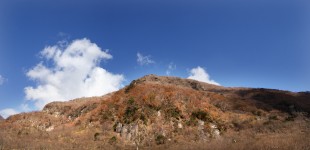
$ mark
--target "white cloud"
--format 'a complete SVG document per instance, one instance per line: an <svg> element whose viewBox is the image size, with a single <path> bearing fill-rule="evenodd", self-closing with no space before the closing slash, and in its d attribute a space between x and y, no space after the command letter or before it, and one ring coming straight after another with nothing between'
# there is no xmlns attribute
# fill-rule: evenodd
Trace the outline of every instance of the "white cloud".
<svg viewBox="0 0 310 150"><path fill-rule="evenodd" d="M190 70L190 77L189 75L188 79L192 79L204 82L211 84L217 85L221 85L213 80L211 80L209 74L201 67L199 66Z"/></svg>
<svg viewBox="0 0 310 150"><path fill-rule="evenodd" d="M32 109L31 109L27 103L24 103L22 104L18 107L16 109L10 108L8 108L0 110L0 115L4 117L5 118L9 117L9 116L24 112L29 112L34 110Z"/></svg>
<svg viewBox="0 0 310 150"><path fill-rule="evenodd" d="M169 75L176 69L176 65L175 64L171 62L168 66L167 71L166 69L166 74Z"/></svg>
<svg viewBox="0 0 310 150"><path fill-rule="evenodd" d="M0 115L4 118L6 118L12 115L16 114L20 113L19 112L11 108L7 108L7 109L0 110Z"/></svg>
<svg viewBox="0 0 310 150"><path fill-rule="evenodd" d="M137 56L137 63L140 65L146 65L155 63L156 62L151 59L151 56L144 56L140 53L138 51Z"/></svg>
<svg viewBox="0 0 310 150"><path fill-rule="evenodd" d="M0 85L2 85L4 83L5 79L5 78L0 75Z"/></svg>
<svg viewBox="0 0 310 150"><path fill-rule="evenodd" d="M27 76L38 84L35 87L29 86L24 89L26 95L26 99L29 100L34 101L37 108L43 108L45 104L54 101L65 101L80 97L99 96L117 90L121 87L124 80L124 76L120 74L114 74L99 66L99 62L102 60L112 59L112 55L107 52L109 51L103 51L96 44L85 38L83 39L79 39L65 45L62 42L57 45L45 47L40 53L42 57L43 61L38 64L27 72ZM53 62L51 66L43 65L48 63L49 61Z"/></svg>

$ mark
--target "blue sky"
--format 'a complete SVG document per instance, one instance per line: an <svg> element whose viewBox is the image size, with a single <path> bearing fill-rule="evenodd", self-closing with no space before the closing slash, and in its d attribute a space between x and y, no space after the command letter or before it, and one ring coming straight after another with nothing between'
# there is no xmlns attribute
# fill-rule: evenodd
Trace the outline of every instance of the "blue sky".
<svg viewBox="0 0 310 150"><path fill-rule="evenodd" d="M305 0L254 0L250 1L242 0L194 0L188 1L172 0L168 1L142 0L123 1L119 0L69 0L65 1L57 0L1 0L0 5L0 113L5 116L10 113L41 109L36 103L43 97L31 95L27 97L26 87L32 87L37 90L40 85L51 85L45 80L39 80L28 73L41 63L50 70L57 72L55 61L49 59L41 53L46 47L58 46L63 51L68 50L67 46L73 45L74 41L89 44L96 44L102 52L112 56L114 58L100 57L93 57L100 60L92 67L99 67L113 76L103 76L102 80L121 75L116 85L111 89L120 87L127 84L132 80L147 74L167 75L167 71L173 76L177 76L185 78L191 77L204 78L224 86L249 87L260 87L296 91L310 91L310 3ZM140 57L143 62L138 62L138 52ZM61 41L67 43L61 48ZM65 95L70 95L74 90L69 91ZM68 88L55 90L61 91ZM88 96L92 93L84 93ZM53 77L52 73L49 77Z"/></svg>

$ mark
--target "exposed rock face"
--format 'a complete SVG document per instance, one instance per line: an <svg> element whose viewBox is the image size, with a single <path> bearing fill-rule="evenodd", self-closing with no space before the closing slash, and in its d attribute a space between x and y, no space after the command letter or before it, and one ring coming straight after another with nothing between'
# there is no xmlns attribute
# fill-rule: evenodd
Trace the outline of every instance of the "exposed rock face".
<svg viewBox="0 0 310 150"><path fill-rule="evenodd" d="M183 126L181 122L178 123L178 128L181 129L183 128Z"/></svg>
<svg viewBox="0 0 310 150"><path fill-rule="evenodd" d="M226 143L230 141L243 141L239 137L246 136L242 131L257 134L269 134L295 131L304 126L298 134L302 134L305 139L309 139L310 131L308 133L310 123L305 119L310 111L310 93L295 93L286 91L263 89L239 88L228 88L191 80L174 77L164 77L153 75L148 75L134 81L129 85L118 91L104 96L78 99L66 102L53 102L45 106L43 111L19 114L8 118L5 122L0 122L0 134L11 138L0 139L0 143L11 143L4 146L8 149L23 149L30 145L41 144L28 149L53 149L53 147L42 147L46 142L53 143L59 143L63 149L105 149L126 148L141 147L148 149L162 144L183 145L202 143L215 141L222 140ZM181 147L185 149L200 149L203 147ZM20 145L13 147L15 141L22 141ZM273 149L269 147L252 148L253 149ZM293 128L296 119L298 125ZM29 138L36 142L29 143ZM310 144L302 146L310 147ZM287 139L283 137L278 139Z"/></svg>
<svg viewBox="0 0 310 150"><path fill-rule="evenodd" d="M143 132L139 131L139 127L140 128L144 125L140 125L136 123L128 124L117 123L115 128L115 132L119 134L119 136L126 140L126 141L130 141L135 142L141 137L138 136L145 136Z"/></svg>
<svg viewBox="0 0 310 150"><path fill-rule="evenodd" d="M115 129L115 132L118 133L122 133L123 127L121 123L117 123L117 125Z"/></svg>
<svg viewBox="0 0 310 150"><path fill-rule="evenodd" d="M215 138L219 138L220 136L220 131L216 125L212 123L210 123L209 126L211 130L211 136Z"/></svg>
<svg viewBox="0 0 310 150"><path fill-rule="evenodd" d="M198 130L199 140L206 141L210 135L210 133L206 132L205 129L205 122L201 120L198 120Z"/></svg>
<svg viewBox="0 0 310 150"><path fill-rule="evenodd" d="M45 129L47 130L45 131L50 132L54 130L54 126L51 126Z"/></svg>

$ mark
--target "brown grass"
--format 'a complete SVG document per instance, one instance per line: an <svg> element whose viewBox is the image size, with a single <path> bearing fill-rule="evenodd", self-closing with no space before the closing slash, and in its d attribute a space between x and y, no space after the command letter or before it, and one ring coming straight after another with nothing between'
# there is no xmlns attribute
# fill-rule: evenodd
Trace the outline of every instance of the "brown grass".
<svg viewBox="0 0 310 150"><path fill-rule="evenodd" d="M272 149L310 149L310 122L307 113L310 109L309 94L305 93L293 93L284 91L261 89L227 88L176 78L152 76L148 76L137 80L126 88L102 97L82 98L67 102L55 102L47 105L43 111L15 115L0 123L0 149L77 149L135 149L137 145L134 140L127 140L114 131L115 125L119 122L126 125L137 124L141 127L139 131L139 149L146 149ZM220 137L216 138L211 134L210 123L216 124L220 131ZM199 119L206 123L202 126L198 124ZM55 127L53 131L45 131L50 127ZM183 127L178 129L179 122Z"/></svg>

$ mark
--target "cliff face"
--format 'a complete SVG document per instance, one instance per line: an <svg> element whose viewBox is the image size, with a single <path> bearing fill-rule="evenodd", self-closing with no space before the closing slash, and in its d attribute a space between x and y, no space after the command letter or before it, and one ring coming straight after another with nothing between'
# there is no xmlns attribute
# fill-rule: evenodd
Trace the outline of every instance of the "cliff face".
<svg viewBox="0 0 310 150"><path fill-rule="evenodd" d="M46 105L42 111L15 115L0 124L0 133L10 138L0 138L0 144L6 148L37 148L41 146L50 149L55 148L55 142L58 147L70 149L105 149L132 148L159 149L163 148L178 149L196 149L208 147L212 149L245 149L249 147L260 149L266 149L274 147L294 149L299 148L303 149L310 146L309 130L310 94L306 92L300 93L267 89L235 88L229 88L207 84L193 80L153 75L149 75L133 81L130 85L118 91L99 97L83 98L65 102L54 102ZM38 142L26 140L30 138ZM272 140L275 145L268 143ZM19 141L17 145L14 141ZM290 145L298 145L293 147Z"/></svg>

